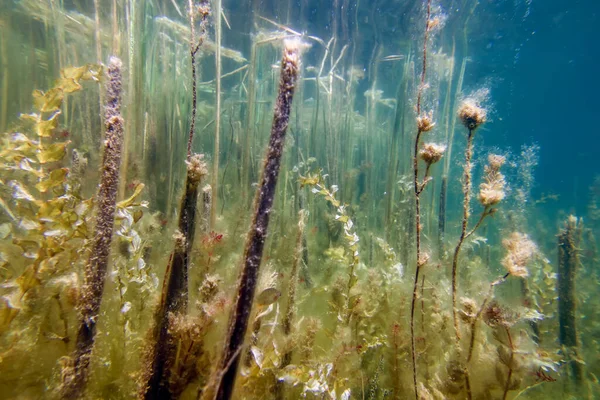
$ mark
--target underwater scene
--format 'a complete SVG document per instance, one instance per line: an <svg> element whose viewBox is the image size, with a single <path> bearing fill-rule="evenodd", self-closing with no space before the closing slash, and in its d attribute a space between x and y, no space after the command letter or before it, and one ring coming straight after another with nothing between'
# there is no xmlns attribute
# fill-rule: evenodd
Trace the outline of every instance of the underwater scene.
<svg viewBox="0 0 600 400"><path fill-rule="evenodd" d="M600 106L600 80L597 73L600 2L589 0L0 0L0 399L419 399L600 399L600 140L595 122Z"/></svg>

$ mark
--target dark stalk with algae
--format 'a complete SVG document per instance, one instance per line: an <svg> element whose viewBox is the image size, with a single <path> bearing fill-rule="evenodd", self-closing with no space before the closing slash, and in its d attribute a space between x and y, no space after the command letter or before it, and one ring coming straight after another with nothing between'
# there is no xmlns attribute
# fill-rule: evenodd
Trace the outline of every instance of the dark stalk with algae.
<svg viewBox="0 0 600 400"><path fill-rule="evenodd" d="M576 301L577 297L575 289L576 275L580 264L579 255L579 251L580 239L582 228L581 224L575 216L570 216L567 221L564 228L560 232L558 236L558 279L557 283L559 324L559 343L567 352L566 356L570 371L570 377L575 384L580 385L584 376L582 364L578 359L578 352L579 342L577 330L577 326Z"/></svg>
<svg viewBox="0 0 600 400"><path fill-rule="evenodd" d="M241 350L245 337L252 306L263 251L268 229L270 213L272 208L283 151L285 136L291 112L291 106L299 68L299 42L286 41L281 64L281 72L278 95L275 107L269 144L261 178L254 204L254 215L246 241L242 268L238 281L236 294L233 303L228 332L225 342L224 349L219 366L218 374L219 378L216 384L216 398L220 400L232 398Z"/></svg>
<svg viewBox="0 0 600 400"><path fill-rule="evenodd" d="M413 178L415 201L416 248L416 255L417 261L411 305L410 323L411 339L411 352L415 398L419 398L417 379L416 354L416 348L414 328L414 316L418 294L418 286L420 271L427 261L427 257L421 254L421 236L422 232L420 204L420 196L428 182L428 175L431 164L437 161L441 158L441 151L438 158L436 154L437 160L431 159L427 162L426 172L422 182L419 181L419 146L422 133L429 131L435 126L432 120L431 114L421 113L421 106L427 68L427 46L430 31L433 26L431 19L431 0L427 0L426 19L423 48L423 60L421 76L417 97L417 104L416 108L417 116L417 132L414 145L413 164L414 180Z"/></svg>
<svg viewBox="0 0 600 400"><path fill-rule="evenodd" d="M209 6L205 3L195 7L190 0L190 24L191 28L190 51L192 70L192 112L190 128L188 137L186 162L187 170L184 195L181 201L179 217L178 230L174 236L174 249L169 259L163 283L161 300L157 309L150 347L147 376L144 377L145 383L142 390L144 399L166 399L177 397L183 387L171 388L171 369L175 367L177 344L170 329L171 322L176 315L186 315L188 305L188 272L190 256L194 239L198 190L203 177L208 173L202 154L192 154L192 146L194 134L197 103L195 57L203 42L206 22L210 11ZM201 34L196 39L195 28L195 17L197 13L200 17Z"/></svg>
<svg viewBox="0 0 600 400"><path fill-rule="evenodd" d="M79 326L72 363L67 370L63 371L64 381L60 394L63 399L79 398L83 397L88 378L88 372L92 350L94 345L97 325L107 271L113 232L119 181L119 176L122 154L124 130L124 122L120 112L122 88L121 60L116 57L111 57L108 67L108 76L109 80L106 86L105 125L106 130L104 144L104 150L100 184L97 199L98 208L90 256L85 270L84 283L78 308L79 314Z"/></svg>

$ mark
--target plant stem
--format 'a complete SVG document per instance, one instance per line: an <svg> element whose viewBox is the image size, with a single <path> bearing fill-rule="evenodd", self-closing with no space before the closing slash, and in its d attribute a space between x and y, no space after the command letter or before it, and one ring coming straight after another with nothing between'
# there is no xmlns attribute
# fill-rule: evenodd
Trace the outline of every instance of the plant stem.
<svg viewBox="0 0 600 400"><path fill-rule="evenodd" d="M513 366L512 366L514 358L514 347L510 330L508 326L504 326L507 334L511 352L510 355L510 359L508 367L509 369L507 379L505 385L503 396L503 400L506 400L510 386L513 369Z"/></svg>
<svg viewBox="0 0 600 400"><path fill-rule="evenodd" d="M212 183L211 185L215 194L212 199L210 218L210 229L214 229L218 204L218 186L220 146L221 107L221 50L222 26L221 22L222 18L221 0L215 0L216 16L215 25L216 45L215 58L216 80L216 105L215 128L215 133L213 159Z"/></svg>
<svg viewBox="0 0 600 400"><path fill-rule="evenodd" d="M96 224L90 256L85 272L84 284L79 305L79 325L73 360L73 367L68 373L60 393L63 399L79 398L83 396L87 382L89 365L96 334L96 325L98 321L110 253L116 207L123 142L123 130L124 122L120 112L122 87L121 60L115 57L111 57L108 68L109 81L107 84L105 120L106 131L104 145L104 151L100 185L97 197L98 209L96 219Z"/></svg>
<svg viewBox="0 0 600 400"><path fill-rule="evenodd" d="M281 73L278 96L275 108L269 144L259 188L256 195L253 221L247 237L244 254L244 260L237 287L237 293L232 306L229 328L220 365L220 380L216 395L217 400L230 399L233 393L239 361L239 353L244 341L251 310L261 261L268 228L283 151L285 137L290 115L292 102L299 66L299 52L298 45L292 42L286 42L281 67Z"/></svg>
<svg viewBox="0 0 600 400"><path fill-rule="evenodd" d="M411 306L410 326L411 332L411 353L412 359L413 379L415 398L418 400L419 396L417 380L416 351L415 335L414 330L414 318L416 301L418 296L418 283L420 270L423 265L421 265L421 230L420 195L422 188L418 178L418 156L419 144L422 131L419 127L415 140L413 158L415 209L416 241L416 267ZM421 116L421 107L422 95L425 83L425 79L427 66L427 46L429 30L429 23L431 12L431 0L428 0L427 5L425 30L423 48L423 63L419 88L417 98L417 117ZM425 177L423 182L426 184Z"/></svg>
<svg viewBox="0 0 600 400"><path fill-rule="evenodd" d="M465 155L466 160L464 170L464 174L463 193L464 197L463 202L463 214L461 234L453 256L452 273L452 300L453 318L456 340L460 340L460 335L458 323L458 317L456 308L457 286L457 275L458 259L461 248L462 245L467 236L467 228L469 216L469 208L471 185L471 171L472 167L471 162L473 151L473 138L474 130L469 129L467 144Z"/></svg>

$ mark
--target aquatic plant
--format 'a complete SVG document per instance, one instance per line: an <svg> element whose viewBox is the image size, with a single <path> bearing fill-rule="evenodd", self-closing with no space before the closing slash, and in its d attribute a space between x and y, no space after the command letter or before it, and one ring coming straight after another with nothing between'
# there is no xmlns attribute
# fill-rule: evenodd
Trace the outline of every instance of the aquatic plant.
<svg viewBox="0 0 600 400"><path fill-rule="evenodd" d="M421 105L427 69L427 46L430 32L435 26L435 19L431 19L431 0L428 0L425 21L425 27L423 48L421 77L417 97L416 114L417 132L414 145L413 164L414 181L413 179L415 201L416 253L416 264L412 298L410 319L411 339L411 348L413 375L415 398L419 399L417 376L416 346L415 339L414 318L416 303L418 296L418 287L419 277L421 270L429 261L430 255L426 253L422 252L421 245L422 231L421 216L421 195L430 180L429 171L432 164L440 160L446 147L430 143L423 145L422 150L419 150L421 135L426 132L430 131L434 126L432 110L428 113L422 112ZM426 170L421 181L419 177L419 157L426 163Z"/></svg>
<svg viewBox="0 0 600 400"><path fill-rule="evenodd" d="M85 270L85 277L78 307L80 315L79 327L71 366L63 371L63 385L61 389L61 398L78 398L83 396L86 384L91 355L97 330L96 325L98 320L108 266L113 232L123 140L123 132L124 122L121 115L122 63L117 57L111 57L107 70L108 80L106 87L106 97L105 120L106 132L105 137L101 180L97 198L98 209L95 224L95 230L89 260Z"/></svg>
<svg viewBox="0 0 600 400"><path fill-rule="evenodd" d="M454 252L452 264L452 294L453 316L456 339L459 340L460 335L456 305L457 295L457 281L458 259L462 245L469 235L467 231L470 212L470 198L472 174L472 167L471 160L473 156L473 142L475 131L479 126L486 122L487 114L486 110L473 98L468 98L463 101L458 110L458 117L464 126L468 129L467 144L465 151L465 159L463 185L463 212L460 236ZM485 216L490 214L486 207L475 229L476 229Z"/></svg>
<svg viewBox="0 0 600 400"><path fill-rule="evenodd" d="M192 75L192 107L190 128L187 144L185 191L181 201L179 216L178 230L174 235L174 248L165 272L161 300L156 312L152 340L149 344L152 348L147 356L149 364L147 375L147 382L142 388L145 399L152 399L177 397L178 392L182 390L187 382L183 380L172 386L172 369L180 368L177 364L177 341L172 331L174 319L185 318L188 306L188 271L196 227L196 214L198 191L201 181L208 173L203 154L192 154L192 145L195 132L195 123L197 103L195 58L204 40L205 27L210 10L206 3L196 6L190 1L190 51ZM201 34L197 37L195 31L196 15L200 18Z"/></svg>
<svg viewBox="0 0 600 400"><path fill-rule="evenodd" d="M499 150L475 138L484 123L492 133L508 122L505 114L492 123L485 90L465 97L462 86L493 85L496 78L483 77L470 28L488 25L478 2L443 13L437 1L320 3L315 9L311 2L212 2L212 17L206 2L149 1L101 2L44 2L24 0L0 7L0 59L2 70L0 121L0 199L0 390L6 398L59 396L72 377L87 263L93 249L97 186L100 176L104 94L92 85L77 96L67 95L104 76L101 66L57 69L80 60L100 60L108 54L119 54L124 59L124 143L108 262L94 339L81 398L213 398L406 399L544 398L558 394L597 397L599 315L593 295L598 279L598 184L591 185L585 227L580 219L561 228L558 247L550 227L569 216L554 193L538 193L533 173L540 150L536 144ZM275 91L287 71L280 63L282 43L292 37L312 44L291 86L282 88L288 109L273 118ZM35 92L35 109L13 121L9 117L29 102L31 90L56 75L60 78L47 92ZM269 140L269 129L279 138L274 159L257 154ZM511 104L498 96L499 112Z"/></svg>
<svg viewBox="0 0 600 400"><path fill-rule="evenodd" d="M577 331L576 306L577 304L575 293L575 279L580 264L579 259L578 248L581 242L582 223L574 216L569 216L564 227L559 234L558 239L558 273L557 290L559 298L558 306L559 320L559 342L562 347L565 354L565 358L570 366L570 377L576 385L580 385L583 378L583 368L579 360L578 351L579 343Z"/></svg>
<svg viewBox="0 0 600 400"><path fill-rule="evenodd" d="M285 136L291 111L291 107L300 61L299 46L298 42L286 41L281 64L281 74L270 139L261 180L256 196L254 217L247 238L244 254L243 264L238 283L237 295L234 300L233 309L230 319L229 330L218 370L219 377L216 383L216 398L221 399L229 399L233 393L239 361L239 353L243 343L250 314L266 235L269 223L269 215L273 202L281 160Z"/></svg>

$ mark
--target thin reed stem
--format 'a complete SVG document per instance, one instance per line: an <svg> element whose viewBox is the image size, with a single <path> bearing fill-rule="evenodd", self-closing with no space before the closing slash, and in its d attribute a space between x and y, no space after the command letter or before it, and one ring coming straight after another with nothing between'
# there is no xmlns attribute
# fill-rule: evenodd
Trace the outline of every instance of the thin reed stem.
<svg viewBox="0 0 600 400"><path fill-rule="evenodd" d="M411 306L411 318L410 322L411 336L411 353L412 359L413 379L415 398L418 400L419 396L417 378L416 353L416 348L414 328L414 318L416 302L418 297L418 285L420 270L424 264L421 254L421 233L422 229L421 224L420 197L423 188L419 182L418 173L418 160L420 139L423 131L419 126L414 145L413 161L415 204L416 245L416 267ZM428 0L427 5L425 30L423 48L423 63L419 88L417 98L417 117L421 116L421 108L422 96L425 84L425 80L427 67L427 44L429 36L429 31L431 11L431 0ZM426 185L426 176L423 181Z"/></svg>
<svg viewBox="0 0 600 400"><path fill-rule="evenodd" d="M464 170L463 195L464 195L463 204L463 215L461 227L461 234L453 256L452 273L452 300L453 318L456 340L460 340L460 336L457 311L456 307L457 287L457 280L458 258L463 243L467 236L467 229L470 210L469 209L471 185L471 174L472 166L471 162L473 151L473 142L474 130L469 128L467 144L465 155L466 160Z"/></svg>

